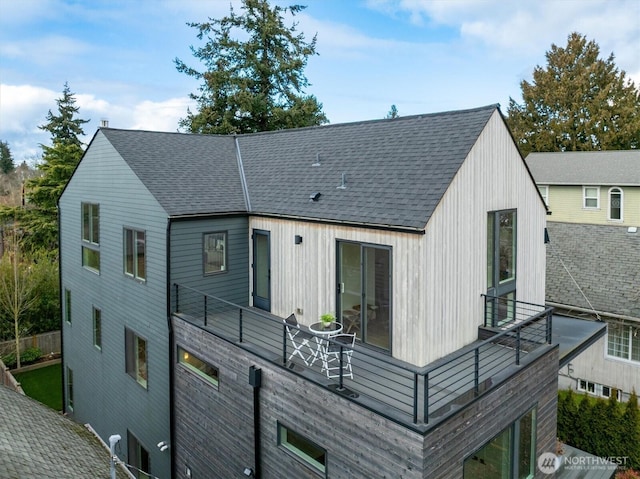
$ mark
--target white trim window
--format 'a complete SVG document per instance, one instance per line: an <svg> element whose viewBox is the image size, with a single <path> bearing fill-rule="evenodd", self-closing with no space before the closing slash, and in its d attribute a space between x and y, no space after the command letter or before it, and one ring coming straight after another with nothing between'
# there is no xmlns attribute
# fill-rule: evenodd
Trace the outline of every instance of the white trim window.
<svg viewBox="0 0 640 479"><path fill-rule="evenodd" d="M549 206L549 186L545 185L538 185L538 189L543 199L546 206Z"/></svg>
<svg viewBox="0 0 640 479"><path fill-rule="evenodd" d="M636 324L609 323L607 327L607 356L618 359L621 359L633 362L640 363L640 325Z"/></svg>
<svg viewBox="0 0 640 479"><path fill-rule="evenodd" d="M592 395L605 398L610 398L613 393L619 402L621 399L621 391L615 388L597 383L592 382L584 379L577 379L577 390Z"/></svg>
<svg viewBox="0 0 640 479"><path fill-rule="evenodd" d="M583 209L596 209L600 208L600 188L596 186L583 186Z"/></svg>
<svg viewBox="0 0 640 479"><path fill-rule="evenodd" d="M608 195L609 204L608 213L608 219L614 221L623 221L623 192L621 188L617 187L609 188Z"/></svg>

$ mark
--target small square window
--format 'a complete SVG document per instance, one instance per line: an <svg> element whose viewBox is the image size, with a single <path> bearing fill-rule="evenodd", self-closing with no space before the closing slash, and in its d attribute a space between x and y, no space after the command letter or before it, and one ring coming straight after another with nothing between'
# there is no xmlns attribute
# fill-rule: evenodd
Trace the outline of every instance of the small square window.
<svg viewBox="0 0 640 479"><path fill-rule="evenodd" d="M326 466L327 454L325 449L320 447L312 441L298 433L278 422L278 445L293 453L295 457L303 461L318 471L324 473L326 472Z"/></svg>
<svg viewBox="0 0 640 479"><path fill-rule="evenodd" d="M208 274L226 271L227 267L226 247L227 239L227 232L216 232L214 233L206 233L203 237L203 250L204 274Z"/></svg>

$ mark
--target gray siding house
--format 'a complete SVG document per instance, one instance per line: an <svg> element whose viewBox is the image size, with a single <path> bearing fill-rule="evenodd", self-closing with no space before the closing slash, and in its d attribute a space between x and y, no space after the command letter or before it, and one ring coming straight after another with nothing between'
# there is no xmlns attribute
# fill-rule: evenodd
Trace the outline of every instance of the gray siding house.
<svg viewBox="0 0 640 479"><path fill-rule="evenodd" d="M372 477L543 477L535 466L537 456L555 448L556 395L559 353L552 336L551 310L545 307L545 205L496 105L471 110L236 136L208 136L100 128L60 199L61 259L64 325L65 410L77 420L90 423L103 438L115 433L123 435L128 463L159 477L193 478ZM334 328L355 335L355 346L343 344L317 326L323 313L335 314Z"/></svg>

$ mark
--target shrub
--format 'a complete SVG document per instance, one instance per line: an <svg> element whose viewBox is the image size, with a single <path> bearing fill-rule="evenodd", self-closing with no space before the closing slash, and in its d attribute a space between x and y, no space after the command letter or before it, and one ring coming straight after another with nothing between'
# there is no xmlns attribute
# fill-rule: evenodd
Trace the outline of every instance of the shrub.
<svg viewBox="0 0 640 479"><path fill-rule="evenodd" d="M38 360L42 355L41 349L34 347L33 348L29 348L22 352L20 357L21 361L21 365L24 365L32 363ZM17 363L15 353L10 353L2 357L2 360L6 367L8 367L12 369L16 367Z"/></svg>

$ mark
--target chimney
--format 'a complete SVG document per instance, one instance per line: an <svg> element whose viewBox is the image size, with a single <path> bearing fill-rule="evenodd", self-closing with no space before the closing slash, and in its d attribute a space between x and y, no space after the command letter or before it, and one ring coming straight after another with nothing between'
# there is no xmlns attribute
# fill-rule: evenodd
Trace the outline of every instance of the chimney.
<svg viewBox="0 0 640 479"><path fill-rule="evenodd" d="M108 119L102 119L101 118L100 125L103 128L107 128L109 127L109 123Z"/></svg>

